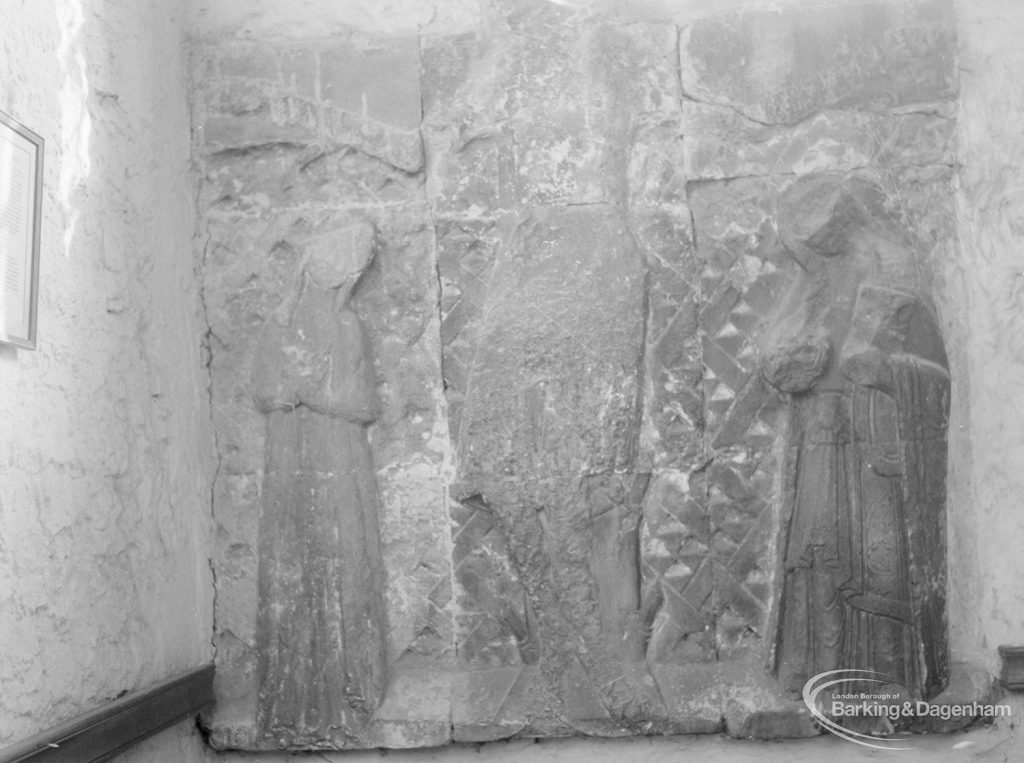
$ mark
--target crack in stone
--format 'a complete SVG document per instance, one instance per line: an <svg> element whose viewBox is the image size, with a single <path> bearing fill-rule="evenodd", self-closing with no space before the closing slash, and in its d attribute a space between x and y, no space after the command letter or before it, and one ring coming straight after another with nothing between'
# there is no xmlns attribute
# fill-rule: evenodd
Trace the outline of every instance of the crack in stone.
<svg viewBox="0 0 1024 763"><path fill-rule="evenodd" d="M720 109L731 112L745 120L757 125L765 127L795 127L816 115L820 112L815 112L790 124L784 123L776 123L763 121L752 117L744 112L738 107L726 104L702 100L688 93L682 83L681 65L680 68L680 85L682 101Z"/></svg>
<svg viewBox="0 0 1024 763"><path fill-rule="evenodd" d="M433 257L434 299L432 306L437 327L436 337L438 378L435 393L435 421L442 423L444 427L443 448L441 463L442 512L448 530L442 536L444 542L451 596L448 608L451 637L451 651L457 655L458 647L458 592L462 590L457 577L455 558L455 540L452 534L451 512L449 506L452 477L456 472L456 455L449 425L448 397L445 383L443 325L444 314L442 307L444 293L438 242L437 212L432 197L428 194L431 166L427 150L428 142L425 133L425 119L426 107L423 83L424 59L423 35L416 37L420 76L419 98L420 116L418 131L422 153L422 166L418 174L423 178L418 190L422 195L430 233L430 250ZM454 723L450 723L449 739L455 739Z"/></svg>
<svg viewBox="0 0 1024 763"><path fill-rule="evenodd" d="M214 466L210 481L208 510L215 538L217 525L216 508L216 493L223 463L223 457L220 450L219 433L214 416L215 403L212 366L213 362L213 347L211 339L223 345L223 343L213 330L210 320L206 296L205 279L206 266L209 253L211 238L207 228L200 264L200 273L198 294L200 303L201 320L206 329L203 335L201 348L205 356L203 365L206 375L206 389L209 408L209 419L213 440ZM218 656L217 636L218 632L219 590L216 560L217 554L212 552L208 562L210 570L213 593L213 608L211 642L214 659Z"/></svg>
<svg viewBox="0 0 1024 763"><path fill-rule="evenodd" d="M765 121L752 116L741 107L729 103L704 100L688 92L682 83L682 66L678 68L681 103L686 102L731 113L752 124L760 127L773 128L778 135L794 130L824 114L833 113L861 114L869 116L886 117L897 119L916 116L928 116L947 122L955 122L955 117L942 113L943 103L910 104L885 110L846 109L830 104L816 109L792 121Z"/></svg>
<svg viewBox="0 0 1024 763"><path fill-rule="evenodd" d="M874 164L859 164L847 168L816 171L812 173L782 172L753 173L749 174L731 175L720 177L702 177L691 179L686 181L687 188L696 187L747 179L762 179L771 178L800 177L806 174L823 175L836 175L841 176L860 171L874 169L883 169L885 168ZM963 165L959 163L911 163L898 165L898 169L936 169L941 168L959 171Z"/></svg>

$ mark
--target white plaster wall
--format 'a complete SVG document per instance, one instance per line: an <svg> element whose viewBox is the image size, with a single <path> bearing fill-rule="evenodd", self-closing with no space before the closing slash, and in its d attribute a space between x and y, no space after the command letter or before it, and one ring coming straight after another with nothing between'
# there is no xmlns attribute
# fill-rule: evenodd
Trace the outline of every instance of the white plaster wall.
<svg viewBox="0 0 1024 763"><path fill-rule="evenodd" d="M1021 78L1024 71L1024 6L1017 0L958 0L961 69L959 230L962 250L961 270L970 303L963 315L968 325L970 464L971 495L964 505L950 508L968 514L959 548L965 563L973 563L978 573L969 591L977 623L966 634L972 649L994 668L998 644L1024 645L1024 429L1024 129L1024 89Z"/></svg>
<svg viewBox="0 0 1024 763"><path fill-rule="evenodd" d="M190 130L180 4L169 0L0 0L0 107L46 139L41 272L37 352L0 348L0 748L136 688L209 661L212 599L208 568L210 449L198 301L193 270L194 184L190 172Z"/></svg>

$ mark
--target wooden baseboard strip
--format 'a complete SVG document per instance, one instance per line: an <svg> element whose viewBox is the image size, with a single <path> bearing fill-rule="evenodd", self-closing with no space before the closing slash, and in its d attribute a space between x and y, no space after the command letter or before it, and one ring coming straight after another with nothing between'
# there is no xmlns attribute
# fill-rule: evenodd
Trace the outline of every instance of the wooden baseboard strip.
<svg viewBox="0 0 1024 763"><path fill-rule="evenodd" d="M0 763L98 763L106 761L137 743L199 712L213 702L214 665L207 665L148 688L125 695L101 707L0 751Z"/></svg>

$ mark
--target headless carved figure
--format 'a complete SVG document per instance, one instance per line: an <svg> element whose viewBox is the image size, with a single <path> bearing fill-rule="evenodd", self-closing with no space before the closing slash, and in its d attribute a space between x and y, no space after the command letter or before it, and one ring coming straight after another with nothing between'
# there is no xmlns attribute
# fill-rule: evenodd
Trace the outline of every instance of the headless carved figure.
<svg viewBox="0 0 1024 763"><path fill-rule="evenodd" d="M347 230L338 246L364 247L367 251L339 255L349 263L332 262L330 251L315 251L308 262L300 294L285 325L268 319L260 337L254 374L255 404L267 417L267 444L260 535L258 630L259 722L263 734L285 744L344 743L345 737L359 736L382 697L385 681L385 627L376 484L365 427L377 417L370 367L359 320L347 303L355 282L371 254L372 230Z"/></svg>
<svg viewBox="0 0 1024 763"><path fill-rule="evenodd" d="M805 681L826 670L865 669L879 671L920 698L934 695L945 685L948 675L944 613L945 579L945 437L949 384L941 338L929 309L919 295L911 253L883 232L856 194L827 181L805 181L796 187L793 213L801 217L782 237L806 270L774 322L762 359L762 372L768 382L792 397L787 473L792 481L785 493L784 514L788 519L775 665L787 688L799 691Z"/></svg>

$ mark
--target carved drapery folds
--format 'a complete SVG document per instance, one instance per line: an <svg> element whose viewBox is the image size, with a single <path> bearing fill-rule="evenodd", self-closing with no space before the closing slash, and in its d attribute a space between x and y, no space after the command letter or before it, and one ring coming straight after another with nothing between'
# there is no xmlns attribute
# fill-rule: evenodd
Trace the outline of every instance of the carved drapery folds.
<svg viewBox="0 0 1024 763"><path fill-rule="evenodd" d="M882 209L878 190L862 183L815 177L793 185L782 202L779 222L782 243L802 269L765 336L761 369L766 381L789 398L789 417L782 504L783 564L774 665L786 687L797 692L814 675L837 668L875 670L918 697L932 697L944 688L950 675L945 623L945 479L949 378L944 347L911 250Z"/></svg>
<svg viewBox="0 0 1024 763"><path fill-rule="evenodd" d="M301 243L306 255L298 295L265 323L257 347L253 374L254 400L267 419L266 459L260 523L257 631L259 695L257 709L260 734L283 746L320 745L330 741L340 747L362 739L385 690L385 619L377 489L365 427L377 418L372 369L359 320L349 303L353 288L373 255L374 231L364 224L317 235Z"/></svg>
<svg viewBox="0 0 1024 763"><path fill-rule="evenodd" d="M878 187L857 178L813 176L792 183L778 204L777 270L793 274L757 330L757 362L739 397L722 413L715 448L749 436L755 421L771 414L783 453L777 467L776 509L775 530L755 553L778 562L765 612L753 612L748 626L769 632L763 645L781 688L797 693L813 675L842 668L876 670L919 697L935 696L949 679L945 630L945 437L950 383L943 344L917 263ZM479 329L491 333L461 400L459 478L453 486L463 526L454 549L457 579L493 617L491 645L506 631L511 651L470 652L509 673L535 728L590 730L670 717L671 671L686 667L670 580L642 576L641 510L651 478L636 466L640 403L636 376L642 353L639 263L620 227L581 211L554 221L538 215L519 224L505 269L520 269L524 258L538 257L531 281L507 280L519 285ZM261 733L285 746L365 744L385 690L383 568L377 524L378 500L365 429L378 415L360 321L349 305L352 289L372 256L373 228L360 225L305 238L302 284L261 330L253 378L256 404L267 416L267 455L260 529L258 711ZM622 313L601 339L586 336L587 320L556 298L529 289L571 283L558 253L569 244L590 258L595 313ZM722 577L713 581L712 616L728 615ZM706 466L711 484L725 479L716 457ZM497 534L479 560L474 549L488 532ZM665 550L666 527L652 542ZM565 375L569 357L579 368Z"/></svg>

